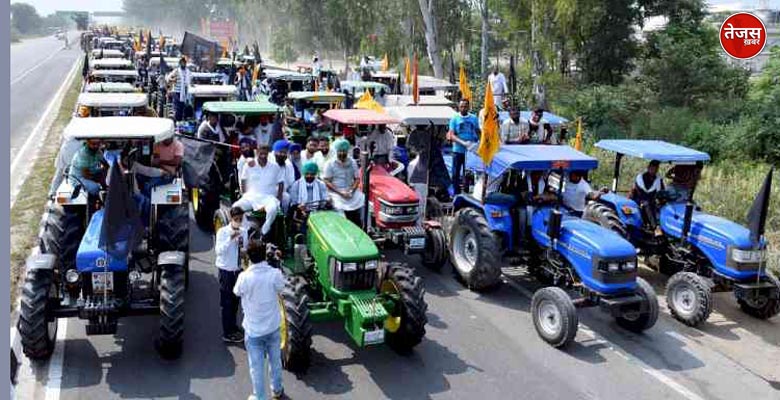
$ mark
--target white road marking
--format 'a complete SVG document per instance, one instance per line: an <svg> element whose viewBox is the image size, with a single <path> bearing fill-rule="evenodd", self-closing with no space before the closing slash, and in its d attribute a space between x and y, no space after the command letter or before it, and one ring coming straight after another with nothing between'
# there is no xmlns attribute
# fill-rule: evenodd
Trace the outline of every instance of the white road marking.
<svg viewBox="0 0 780 400"><path fill-rule="evenodd" d="M30 171L29 165L25 165L24 171L16 171L22 162L29 162L31 158L29 153L31 146L35 145L35 155L43 142L40 136L48 129L43 129L45 124L47 128L53 121L52 113L56 106L60 104L67 88L69 87L76 73L77 68L80 64L80 59L76 59L71 69L60 87L52 98L44 112L35 127L22 146L17 152L11 164L11 170L10 177L18 177L18 179L11 189L11 209L14 204L19 191Z"/></svg>
<svg viewBox="0 0 780 400"><path fill-rule="evenodd" d="M677 382L662 372L651 367L642 361L629 355L618 346L600 335L580 322L578 327L578 331L583 333L590 338L602 343L610 350L618 356L629 362L637 365L641 370L676 392L688 400L704 400L703 398L683 385ZM533 293L526 288L509 279L505 279L504 281L523 295L531 300Z"/></svg>
<svg viewBox="0 0 780 400"><path fill-rule="evenodd" d="M64 46L53 53L37 64L20 75L10 82L10 87L17 83L42 66L48 61L60 53L58 52L66 48Z"/></svg>
<svg viewBox="0 0 780 400"><path fill-rule="evenodd" d="M46 386L45 400L59 400L63 374L64 352L65 342L67 339L68 318L61 318L57 320L58 328L57 338L54 352L50 361L49 364L48 378Z"/></svg>

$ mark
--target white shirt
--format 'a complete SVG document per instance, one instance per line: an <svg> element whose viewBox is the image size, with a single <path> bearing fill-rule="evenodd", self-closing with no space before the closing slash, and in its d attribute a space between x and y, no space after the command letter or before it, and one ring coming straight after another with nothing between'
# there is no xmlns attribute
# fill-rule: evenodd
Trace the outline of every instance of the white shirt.
<svg viewBox="0 0 780 400"><path fill-rule="evenodd" d="M248 163L244 165L239 175L241 181L246 181L246 193L268 195L276 197L278 193L278 184L284 182L282 171L276 162L269 159L264 167L260 166L259 162L255 159L255 165L251 167Z"/></svg>
<svg viewBox="0 0 780 400"><path fill-rule="evenodd" d="M260 124L254 129L254 133L256 137L257 143L259 145L270 145L271 133L271 129L272 125L269 123L264 126Z"/></svg>
<svg viewBox="0 0 780 400"><path fill-rule="evenodd" d="M307 151L309 150L304 149L301 153L301 165L304 165L306 162L311 161L315 162L318 166L321 164L323 157L322 153L318 150L316 151L312 154Z"/></svg>
<svg viewBox="0 0 780 400"><path fill-rule="evenodd" d="M271 267L265 261L257 264L253 264L246 270L240 273L233 291L235 295L241 297L241 304L244 316L242 326L247 336L252 337L260 337L271 333L279 329L281 321L278 296L285 286L285 279L280 270Z"/></svg>
<svg viewBox="0 0 780 400"><path fill-rule="evenodd" d="M501 124L500 130L500 134L502 143L519 143L520 139L524 134L527 135L528 131L528 125L521 120L519 120L516 124L510 117Z"/></svg>
<svg viewBox="0 0 780 400"><path fill-rule="evenodd" d="M585 209L586 198L587 194L593 191L589 183L583 178L576 184L568 180L566 181L565 186L562 196L564 205L575 211L581 212Z"/></svg>
<svg viewBox="0 0 780 400"><path fill-rule="evenodd" d="M499 72L498 74L490 74L488 79L492 86L492 91L494 96L505 95L508 91L507 82L506 84L506 79L503 73Z"/></svg>
<svg viewBox="0 0 780 400"><path fill-rule="evenodd" d="M220 142L225 142L225 135L218 122L216 128L211 126L207 120L204 120L199 127L197 133L198 138L202 139L206 139L204 136L209 132L218 136Z"/></svg>
<svg viewBox="0 0 780 400"><path fill-rule="evenodd" d="M240 233L239 237L231 238L234 228L229 225L221 228L217 231L215 243L215 249L216 259L215 263L218 268L228 271L235 271L239 270L239 240L243 249L246 249L248 242L247 229L242 226L239 229Z"/></svg>
<svg viewBox="0 0 780 400"><path fill-rule="evenodd" d="M291 161L288 157L285 161L285 166L283 167L279 166L281 173L284 185L283 191L288 191L289 189L295 181L295 170ZM278 164L275 159L273 152L269 153L269 162L274 162L278 167Z"/></svg>
<svg viewBox="0 0 780 400"><path fill-rule="evenodd" d="M179 101L185 101L189 87L191 83L191 73L188 68L181 69L183 68L179 67L173 70L167 77L168 82L175 80L174 86L172 92L179 94Z"/></svg>
<svg viewBox="0 0 780 400"><path fill-rule="evenodd" d="M375 147L373 153L375 155L391 155L395 143L394 136L388 132L382 133L378 130L374 130L368 135L359 139L358 146L363 151L371 152L371 144L375 142Z"/></svg>

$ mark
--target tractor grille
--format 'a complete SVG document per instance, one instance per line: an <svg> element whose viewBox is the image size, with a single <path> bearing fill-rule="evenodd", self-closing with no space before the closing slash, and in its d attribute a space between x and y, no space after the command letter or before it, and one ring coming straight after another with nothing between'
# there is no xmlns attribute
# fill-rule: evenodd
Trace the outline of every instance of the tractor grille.
<svg viewBox="0 0 780 400"><path fill-rule="evenodd" d="M376 287L377 277L377 270L360 270L347 272L338 272L335 284L336 288L341 291L349 291L368 290Z"/></svg>

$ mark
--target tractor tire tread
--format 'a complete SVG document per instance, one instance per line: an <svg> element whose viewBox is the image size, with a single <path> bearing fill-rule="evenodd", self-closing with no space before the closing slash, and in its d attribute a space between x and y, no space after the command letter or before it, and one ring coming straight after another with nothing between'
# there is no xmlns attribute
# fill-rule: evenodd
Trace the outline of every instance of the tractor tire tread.
<svg viewBox="0 0 780 400"><path fill-rule="evenodd" d="M487 290L494 287L500 283L501 269L501 252L498 239L489 227L485 217L472 208L464 208L457 213L452 230L455 234L461 225L467 225L473 231L477 238L478 258L470 274L466 275L460 272L457 267L457 260L452 259L453 269L470 290L477 291ZM454 245L455 241L451 237L450 246ZM450 247L450 254L454 255L454 251Z"/></svg>
<svg viewBox="0 0 780 400"><path fill-rule="evenodd" d="M180 357L182 350L183 336L185 327L184 323L185 317L185 271L181 266L175 265L168 266L158 266L163 269L161 274L160 305L160 327L159 350L161 357L168 359L174 359Z"/></svg>
<svg viewBox="0 0 780 400"><path fill-rule="evenodd" d="M31 359L40 360L49 358L53 352L55 344L49 337L47 317L47 310L49 294L54 276L52 270L29 270L26 275L20 298L20 312L17 327L19 333L24 354Z"/></svg>
<svg viewBox="0 0 780 400"><path fill-rule="evenodd" d="M702 323L707 320L713 308L713 302L711 289L700 276L691 272L678 272L670 277L666 286L666 296L668 308L673 317L686 325L694 327ZM677 309L673 306L674 300L670 298L676 285L685 284L690 286L697 296L698 307L694 313L687 317L679 313Z"/></svg>
<svg viewBox="0 0 780 400"><path fill-rule="evenodd" d="M393 281L400 292L401 306L401 325L397 332L386 332L386 342L390 348L401 354L407 354L411 352L412 348L421 342L426 333L425 326L427 322L427 304L424 298L425 294L422 279L414 273L413 269L401 263L390 263L388 267L387 278Z"/></svg>
<svg viewBox="0 0 780 400"><path fill-rule="evenodd" d="M288 350L282 354L283 367L289 371L297 373L305 373L309 368L311 361L312 331L313 330L310 318L308 289L306 280L298 276L289 276L281 295L282 305L285 311L287 331L287 338Z"/></svg>

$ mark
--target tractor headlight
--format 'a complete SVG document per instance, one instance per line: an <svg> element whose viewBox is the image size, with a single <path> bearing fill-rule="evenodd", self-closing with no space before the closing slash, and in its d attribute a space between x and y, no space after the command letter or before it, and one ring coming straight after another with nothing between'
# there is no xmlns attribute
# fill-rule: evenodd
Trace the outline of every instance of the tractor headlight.
<svg viewBox="0 0 780 400"><path fill-rule="evenodd" d="M636 261L629 261L623 264L623 270L626 271L631 271L636 270L637 266Z"/></svg>
<svg viewBox="0 0 780 400"><path fill-rule="evenodd" d="M616 272L620 270L620 264L616 262L611 262L609 263L608 264L608 272Z"/></svg>
<svg viewBox="0 0 780 400"><path fill-rule="evenodd" d="M732 258L735 262L740 263L760 263L764 258L765 252L762 250L743 250L734 248L731 252Z"/></svg>
<svg viewBox="0 0 780 400"><path fill-rule="evenodd" d="M637 263L635 259L628 261L600 261L598 265L599 270L604 273L619 273L632 272L636 271L637 267Z"/></svg>
<svg viewBox="0 0 780 400"><path fill-rule="evenodd" d="M78 272L74 269L68 269L65 275L65 278L66 282L70 284L74 284L78 282L80 278L80 276Z"/></svg>
<svg viewBox="0 0 780 400"><path fill-rule="evenodd" d="M365 263L365 269L368 270L376 270L378 266L378 264L377 260L370 260Z"/></svg>
<svg viewBox="0 0 780 400"><path fill-rule="evenodd" d="M357 263L353 262L349 263L342 263L341 266L341 271L344 272L352 272L357 270Z"/></svg>

